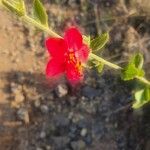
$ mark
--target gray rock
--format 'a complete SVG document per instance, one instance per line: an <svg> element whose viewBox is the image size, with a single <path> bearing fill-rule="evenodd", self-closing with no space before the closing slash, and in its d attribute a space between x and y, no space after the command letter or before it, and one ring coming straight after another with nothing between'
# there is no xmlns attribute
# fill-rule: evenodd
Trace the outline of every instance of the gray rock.
<svg viewBox="0 0 150 150"><path fill-rule="evenodd" d="M27 125L29 122L29 114L27 109L25 108L21 108L17 111L17 115L20 121L21 120L24 121Z"/></svg>
<svg viewBox="0 0 150 150"><path fill-rule="evenodd" d="M40 134L40 138L43 139L46 137L46 132L42 131Z"/></svg>
<svg viewBox="0 0 150 150"><path fill-rule="evenodd" d="M67 95L68 93L68 87L64 84L59 84L55 90L57 96L60 98Z"/></svg>
<svg viewBox="0 0 150 150"><path fill-rule="evenodd" d="M55 137L51 138L53 139L53 142L56 148L59 149L64 149L70 141L70 139L69 138L65 136L60 136L62 137Z"/></svg>
<svg viewBox="0 0 150 150"><path fill-rule="evenodd" d="M85 142L81 140L77 141L71 142L71 146L73 150L85 150L86 144L85 146Z"/></svg>
<svg viewBox="0 0 150 150"><path fill-rule="evenodd" d="M36 150L44 150L42 148L38 147L37 146Z"/></svg>
<svg viewBox="0 0 150 150"><path fill-rule="evenodd" d="M83 128L80 133L81 136L85 137L87 134L87 129L85 128Z"/></svg>
<svg viewBox="0 0 150 150"><path fill-rule="evenodd" d="M52 150L51 146L50 145L46 145L46 150Z"/></svg>
<svg viewBox="0 0 150 150"><path fill-rule="evenodd" d="M99 91L98 90L88 86L85 86L82 90L82 92L83 96L88 97L86 98L93 99L95 97L100 95Z"/></svg>
<svg viewBox="0 0 150 150"><path fill-rule="evenodd" d="M41 108L41 112L44 114L46 114L50 111L49 110L48 106L44 105L41 105L40 110Z"/></svg>
<svg viewBox="0 0 150 150"><path fill-rule="evenodd" d="M35 100L34 105L36 108L39 108L41 104L40 100Z"/></svg>
<svg viewBox="0 0 150 150"><path fill-rule="evenodd" d="M63 114L59 114L55 116L54 120L55 126L60 127L64 127L68 126L70 122L67 116L66 118Z"/></svg>

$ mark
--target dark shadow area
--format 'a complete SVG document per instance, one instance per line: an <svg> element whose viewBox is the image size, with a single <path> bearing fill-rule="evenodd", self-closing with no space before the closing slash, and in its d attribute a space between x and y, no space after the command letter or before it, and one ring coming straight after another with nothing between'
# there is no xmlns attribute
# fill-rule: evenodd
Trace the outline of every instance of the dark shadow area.
<svg viewBox="0 0 150 150"><path fill-rule="evenodd" d="M61 83L67 85L69 93L61 98L56 93L56 89L59 84L54 81L47 80L43 74L37 74L25 72L13 71L3 74L3 79L7 81L7 84L4 90L8 95L8 106L0 106L2 112L2 117L5 117L4 121L10 122L2 126L1 137L6 137L9 133L9 137L13 137L12 143L8 141L8 145L6 144L8 150L34 150L38 147L45 149L49 146L56 150L60 150L65 149L74 150L74 147L86 149L91 150L98 150L98 147L102 149L109 150L147 150L146 147L149 140L149 128L148 126L150 123L147 119L149 115L147 116L148 113L142 110L141 109L142 115L136 112L131 109L131 103L132 99L130 94L133 84L129 84L128 86L114 75L108 71L100 77L95 71L91 72L86 75L85 83L80 88L76 89L76 93L72 93L69 86L65 82ZM11 105L15 98L15 93L19 88L21 85L21 92L26 99L20 103L18 108L12 108ZM22 110L22 109L27 111L30 119L27 125L24 119L19 118L18 111ZM5 115L3 115L9 113L10 121ZM97 84L94 86L93 80ZM106 144L110 140L110 145ZM7 141L5 138L2 139L5 141ZM95 92L101 93L99 95ZM95 95L91 94L95 93Z"/></svg>

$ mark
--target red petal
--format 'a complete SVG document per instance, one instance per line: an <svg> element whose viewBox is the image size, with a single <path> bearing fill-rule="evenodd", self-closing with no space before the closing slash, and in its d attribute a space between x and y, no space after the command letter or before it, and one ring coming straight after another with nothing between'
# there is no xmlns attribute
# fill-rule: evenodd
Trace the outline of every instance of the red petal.
<svg viewBox="0 0 150 150"><path fill-rule="evenodd" d="M86 62L88 59L89 53L90 51L87 45L83 44L81 48L76 52L77 57L79 58L81 62Z"/></svg>
<svg viewBox="0 0 150 150"><path fill-rule="evenodd" d="M46 69L46 75L48 76L52 76L50 77L54 76L59 75L65 71L65 67L63 63L57 63L59 62L55 59L51 59L48 63Z"/></svg>
<svg viewBox="0 0 150 150"><path fill-rule="evenodd" d="M45 42L45 44L49 52L52 57L56 57L58 60L62 60L64 57L64 55L67 50L67 45L65 41L63 39L59 38L48 38Z"/></svg>
<svg viewBox="0 0 150 150"><path fill-rule="evenodd" d="M74 27L70 28L66 31L64 38L65 41L67 42L69 49L73 49L76 50L80 48L81 48L82 44L82 36L80 32Z"/></svg>
<svg viewBox="0 0 150 150"><path fill-rule="evenodd" d="M67 78L72 84L76 84L80 82L83 78L83 73L78 70L77 69L73 64L68 64L70 65L67 65L68 70L67 68L66 73Z"/></svg>

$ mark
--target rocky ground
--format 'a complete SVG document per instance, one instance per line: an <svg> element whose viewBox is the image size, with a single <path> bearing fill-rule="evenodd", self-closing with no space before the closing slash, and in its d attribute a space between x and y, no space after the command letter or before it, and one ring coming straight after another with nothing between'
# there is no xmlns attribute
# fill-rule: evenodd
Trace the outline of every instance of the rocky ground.
<svg viewBox="0 0 150 150"><path fill-rule="evenodd" d="M106 69L104 74L100 75L94 70L87 70L85 74L85 80L83 84L78 87L73 88L64 80L56 83L52 80L46 80L44 71L48 56L43 44L46 35L24 24L5 10L0 9L0 150L150 150L150 120L149 105L139 110L132 110L131 105L133 101L132 94L132 89L134 82L128 83L124 83L115 72ZM108 3L101 1L100 5L96 0L92 1L92 5L85 5L84 0L80 3L73 1L62 1L62 5L55 2L45 1L45 5L48 12L51 26L61 33L63 28L72 24L78 24L83 32L94 35L107 29L111 29L110 33L111 39L104 53L105 57L119 64L126 62L126 58L134 52L135 48L140 48L145 56L145 68L149 68L149 60L150 54L148 50L150 45L149 38L149 27L147 15L141 19L141 17L132 17L127 19L126 9L130 9L122 4L116 4L115 1L107 1ZM123 18L112 19L107 22L104 21L99 24L88 20L93 15L99 16L99 8L104 9L116 8L113 14L122 12ZM100 17L105 16L106 12L102 10ZM87 13L87 9L92 12L96 9L95 13ZM149 75L149 70L147 69L147 75ZM139 22L143 23L141 27ZM102 27L99 30L98 26ZM117 60L124 60L122 62Z"/></svg>

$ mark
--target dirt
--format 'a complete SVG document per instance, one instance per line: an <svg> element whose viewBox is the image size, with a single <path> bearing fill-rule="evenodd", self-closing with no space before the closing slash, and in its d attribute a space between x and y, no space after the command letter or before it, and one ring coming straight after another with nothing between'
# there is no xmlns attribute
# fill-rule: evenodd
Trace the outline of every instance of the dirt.
<svg viewBox="0 0 150 150"><path fill-rule="evenodd" d="M84 83L78 87L72 88L64 78L60 81L48 80L45 76L45 65L48 59L48 54L44 47L44 40L47 35L39 31L34 28L24 24L19 20L4 9L0 9L0 99L0 150L102 150L150 150L150 124L149 105L138 110L134 110L130 107L133 101L132 94L132 89L134 82L128 83L124 83L115 72L111 71L106 68L104 73L100 75L94 70L86 70ZM106 30L107 28L111 29L110 33L111 37L110 42L106 48L106 52L103 53L105 57L116 63L121 64L126 62L126 58L134 52L136 48L140 48L145 56L145 68L149 68L149 59L150 55L149 48L149 28L147 14L144 18L141 29L138 21L142 17L126 17L126 7L122 3L118 5L116 1L99 2L94 1L88 5L84 5L86 1L79 2L62 2L62 7L57 3L49 3L45 1L45 5L49 14L50 24L60 33L62 33L63 28L72 24L79 25L84 33L89 33L93 35ZM121 12L124 17L119 20L120 16L117 19L99 23L101 30L98 29L98 24L92 21L87 21L93 17L93 2L97 9L103 10L100 14L96 13L100 17L106 17L107 11L111 8L113 15L117 14ZM56 18L56 10L59 10L60 17ZM149 69L146 69L148 77L149 75ZM92 14L86 12L87 8ZM114 12L113 7L116 7ZM142 33L144 29L145 34ZM117 60L122 60L123 62Z"/></svg>

